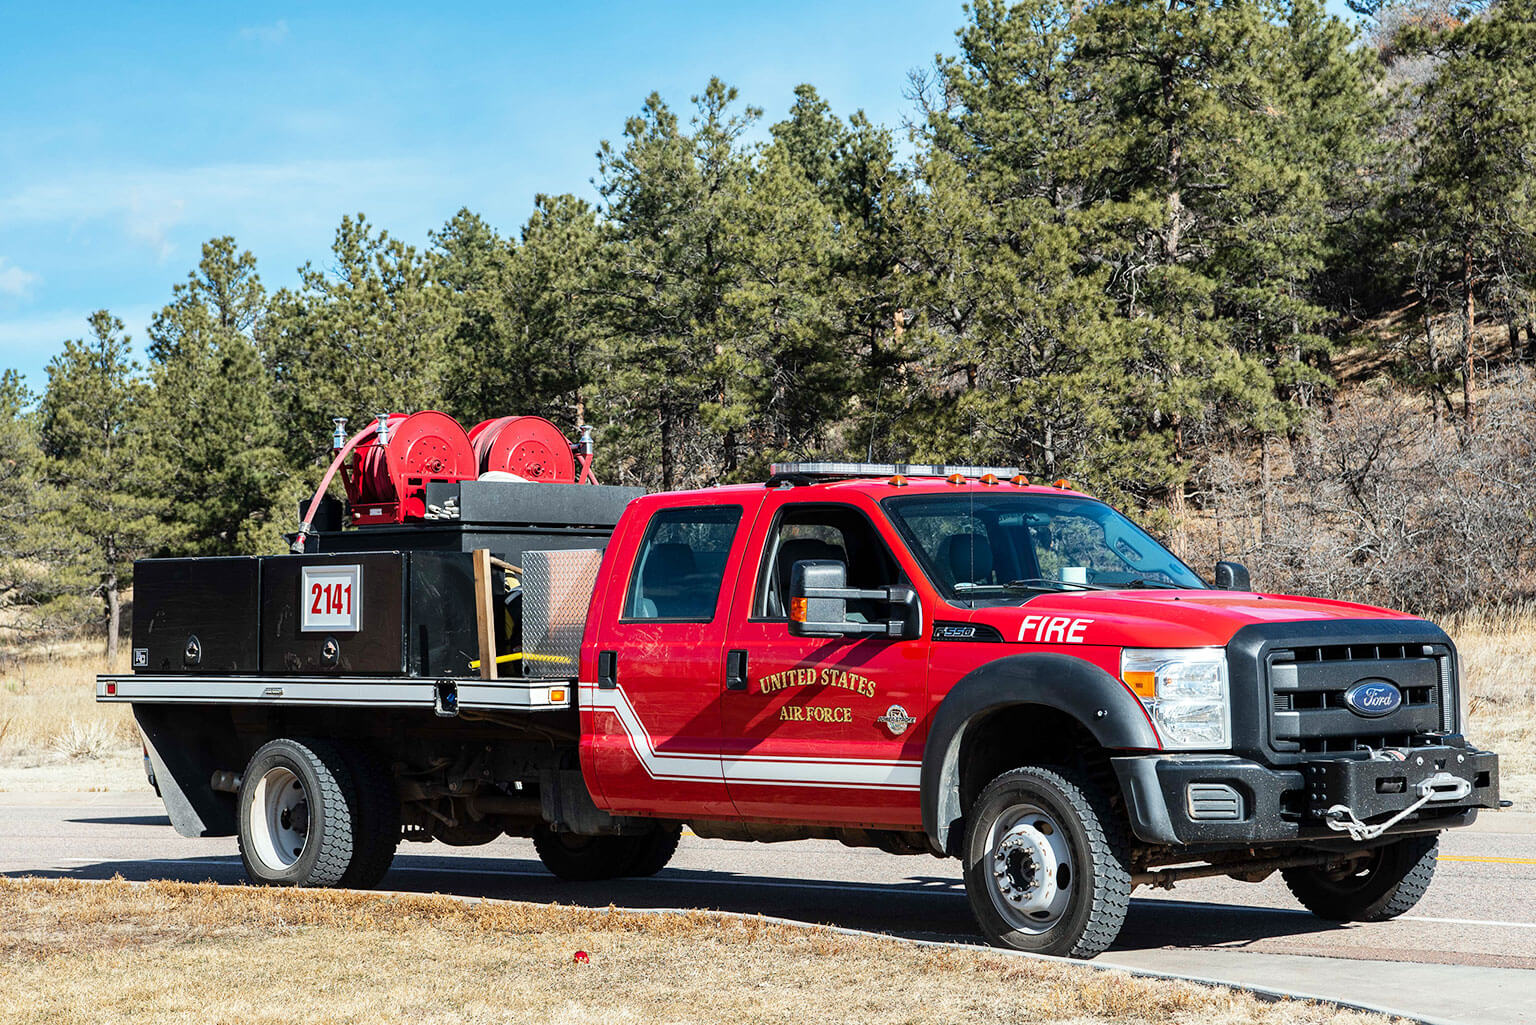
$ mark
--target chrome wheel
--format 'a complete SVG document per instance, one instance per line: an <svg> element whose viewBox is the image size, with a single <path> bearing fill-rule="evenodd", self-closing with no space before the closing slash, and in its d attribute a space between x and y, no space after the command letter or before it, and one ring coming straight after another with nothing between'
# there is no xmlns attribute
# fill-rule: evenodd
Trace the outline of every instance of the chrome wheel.
<svg viewBox="0 0 1536 1025"><path fill-rule="evenodd" d="M1065 832L1050 813L1033 804L1019 804L1008 808L993 821L988 837L987 869L991 883L989 893L996 910L1012 928L1025 933L1044 933L1059 921L1070 906L1075 869L1071 848Z"/></svg>
<svg viewBox="0 0 1536 1025"><path fill-rule="evenodd" d="M292 866L302 854L309 837L310 817L309 797L300 778L286 767L273 767L257 781L252 797L251 838L255 856L272 871L281 871Z"/></svg>

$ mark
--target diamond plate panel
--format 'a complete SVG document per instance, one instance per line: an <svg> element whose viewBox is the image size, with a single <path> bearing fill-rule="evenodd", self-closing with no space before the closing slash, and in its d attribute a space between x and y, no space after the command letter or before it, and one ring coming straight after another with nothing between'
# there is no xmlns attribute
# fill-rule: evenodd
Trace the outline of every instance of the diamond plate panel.
<svg viewBox="0 0 1536 1025"><path fill-rule="evenodd" d="M522 557L523 675L536 678L574 679L577 675L580 649L592 593L602 554L600 549L525 551Z"/></svg>

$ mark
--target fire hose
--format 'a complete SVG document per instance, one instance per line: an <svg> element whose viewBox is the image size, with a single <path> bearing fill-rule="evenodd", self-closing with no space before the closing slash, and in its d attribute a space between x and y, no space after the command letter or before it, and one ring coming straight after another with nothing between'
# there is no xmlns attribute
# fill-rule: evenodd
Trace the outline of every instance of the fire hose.
<svg viewBox="0 0 1536 1025"><path fill-rule="evenodd" d="M337 452L322 479L307 509L304 519L296 536L290 547L291 552L295 554L304 554L307 536L312 532L312 524L321 502L337 472L359 442L378 431L382 418L372 422L354 435Z"/></svg>

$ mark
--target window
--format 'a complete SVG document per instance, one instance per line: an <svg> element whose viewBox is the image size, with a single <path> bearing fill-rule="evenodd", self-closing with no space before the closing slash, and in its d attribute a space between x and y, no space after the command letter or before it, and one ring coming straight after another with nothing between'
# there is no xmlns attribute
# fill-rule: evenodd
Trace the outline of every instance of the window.
<svg viewBox="0 0 1536 1025"><path fill-rule="evenodd" d="M807 560L833 560L847 566L847 587L862 589L880 589L898 583L898 567L888 549L866 516L850 505L787 505L779 514L766 547L760 572L754 614L757 618L786 619L791 575L794 563ZM889 604L875 599L850 600L847 605L850 621L876 622L888 617Z"/></svg>
<svg viewBox="0 0 1536 1025"><path fill-rule="evenodd" d="M1205 586L1196 574L1129 520L1101 502L1089 499L1022 492L996 492L989 494L924 495L886 499L882 504L935 585L948 601L967 605L1016 603L1046 590L1072 591L1152 587L1199 589Z"/></svg>
<svg viewBox="0 0 1536 1025"><path fill-rule="evenodd" d="M652 518L639 551L625 607L625 619L639 619L708 622L714 618L729 555L742 512L740 505L672 508L659 511Z"/></svg>

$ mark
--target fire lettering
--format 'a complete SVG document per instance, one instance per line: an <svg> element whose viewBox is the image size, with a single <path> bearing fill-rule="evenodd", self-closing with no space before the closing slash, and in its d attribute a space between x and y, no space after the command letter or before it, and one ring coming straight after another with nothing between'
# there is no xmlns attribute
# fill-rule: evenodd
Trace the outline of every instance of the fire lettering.
<svg viewBox="0 0 1536 1025"><path fill-rule="evenodd" d="M1031 641L1042 644L1079 644L1085 642L1085 630L1095 620L1088 618L1057 617L1036 615L1027 615L1021 622L1017 640L1021 642Z"/></svg>

